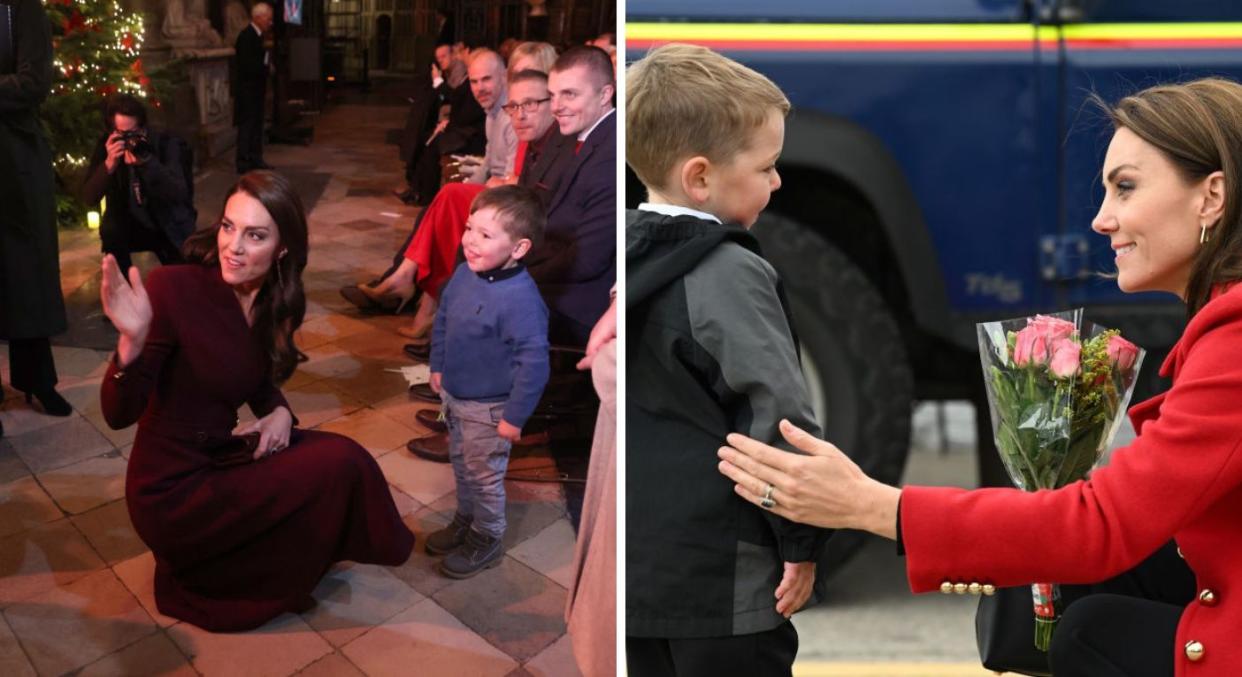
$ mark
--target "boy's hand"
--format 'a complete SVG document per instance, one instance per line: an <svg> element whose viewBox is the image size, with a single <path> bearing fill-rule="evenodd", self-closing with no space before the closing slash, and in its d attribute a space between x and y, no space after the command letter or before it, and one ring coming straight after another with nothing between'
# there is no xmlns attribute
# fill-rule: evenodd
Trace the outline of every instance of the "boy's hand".
<svg viewBox="0 0 1242 677"><path fill-rule="evenodd" d="M438 394L441 393L441 385L442 373L437 372L433 372L430 376L429 384L433 391Z"/></svg>
<svg viewBox="0 0 1242 677"><path fill-rule="evenodd" d="M786 562L784 566L784 575L775 593L777 600L776 610L785 617L789 618L805 604L811 595L815 577L815 562L792 563Z"/></svg>
<svg viewBox="0 0 1242 677"><path fill-rule="evenodd" d="M497 432L499 436L511 442L515 442L521 437L521 429L513 425L502 419L497 426Z"/></svg>

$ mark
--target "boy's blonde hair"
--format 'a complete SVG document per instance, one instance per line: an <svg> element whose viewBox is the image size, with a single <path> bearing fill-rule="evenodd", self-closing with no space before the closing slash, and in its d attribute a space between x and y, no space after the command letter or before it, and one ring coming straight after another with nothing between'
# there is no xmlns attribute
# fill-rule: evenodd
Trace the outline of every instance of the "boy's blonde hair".
<svg viewBox="0 0 1242 677"><path fill-rule="evenodd" d="M789 101L772 81L755 71L704 47L685 44L668 44L653 49L642 59L627 68L626 78L626 159L645 186L662 189L676 161L702 155L714 163L728 163L734 156L748 147L755 131L763 125L774 110L785 116L790 109Z"/></svg>

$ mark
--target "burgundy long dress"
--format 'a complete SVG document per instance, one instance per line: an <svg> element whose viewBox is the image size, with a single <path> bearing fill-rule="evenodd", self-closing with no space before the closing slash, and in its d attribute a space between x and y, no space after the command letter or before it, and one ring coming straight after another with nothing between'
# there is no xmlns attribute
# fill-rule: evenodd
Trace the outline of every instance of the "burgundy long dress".
<svg viewBox="0 0 1242 677"><path fill-rule="evenodd" d="M255 462L225 468L217 467L211 458L238 423L237 410L245 402L259 418L288 403L270 378L270 360L248 325L236 297L216 266L182 265L161 267L150 274L146 286L154 312L148 340L138 360L122 371L113 359L101 388L104 418L115 430L139 422L127 472L126 497L130 516L137 533L155 554L155 599L160 612L214 632L251 629L286 611L296 610L309 601L309 594L332 563L343 560L390 565L404 563L413 548L414 536L400 519L381 471L367 451L346 437L325 432L293 429L288 449Z"/></svg>

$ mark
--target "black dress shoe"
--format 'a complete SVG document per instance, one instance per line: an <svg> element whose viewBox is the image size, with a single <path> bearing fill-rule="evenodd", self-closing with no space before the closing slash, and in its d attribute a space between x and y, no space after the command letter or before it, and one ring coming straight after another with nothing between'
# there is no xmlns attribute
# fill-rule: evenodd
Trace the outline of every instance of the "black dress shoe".
<svg viewBox="0 0 1242 677"><path fill-rule="evenodd" d="M447 426L444 420L441 419L439 411L434 409L423 409L416 412L415 417L417 422L429 430L436 433L442 433L447 432Z"/></svg>
<svg viewBox="0 0 1242 677"><path fill-rule="evenodd" d="M407 450L419 458L440 463L449 463L449 444L447 434L442 433L426 437L412 439L407 442Z"/></svg>
<svg viewBox="0 0 1242 677"><path fill-rule="evenodd" d="M421 383L409 386L409 393L417 399L427 402L436 403L440 403L440 397L431 387L429 383Z"/></svg>
<svg viewBox="0 0 1242 677"><path fill-rule="evenodd" d="M73 410L70 404L58 393L53 388L49 388L41 392L26 392L25 397L27 403L32 405L32 399L37 399L45 413L53 416L66 417L72 414Z"/></svg>
<svg viewBox="0 0 1242 677"><path fill-rule="evenodd" d="M393 195L402 201L407 202L411 200L416 196L412 189L406 188L408 189L395 189L392 191Z"/></svg>
<svg viewBox="0 0 1242 677"><path fill-rule="evenodd" d="M425 344L411 343L403 345L403 351L407 356L416 361L423 362L428 362L430 355L430 342Z"/></svg>

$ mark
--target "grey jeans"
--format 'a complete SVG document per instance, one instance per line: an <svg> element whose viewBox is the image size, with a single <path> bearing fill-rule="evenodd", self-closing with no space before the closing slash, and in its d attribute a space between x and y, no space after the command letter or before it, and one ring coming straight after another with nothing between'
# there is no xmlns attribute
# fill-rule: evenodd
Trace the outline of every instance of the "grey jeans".
<svg viewBox="0 0 1242 677"><path fill-rule="evenodd" d="M505 402L493 403L456 399L442 389L440 393L449 435L449 452L455 479L459 515L473 517L472 528L479 533L498 538L502 536L506 528L504 478L506 473L511 444L497 434L497 427L502 418Z"/></svg>

